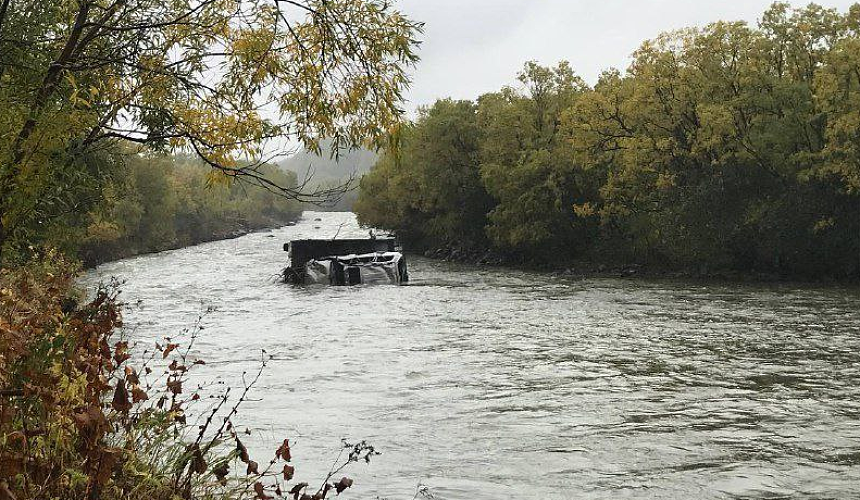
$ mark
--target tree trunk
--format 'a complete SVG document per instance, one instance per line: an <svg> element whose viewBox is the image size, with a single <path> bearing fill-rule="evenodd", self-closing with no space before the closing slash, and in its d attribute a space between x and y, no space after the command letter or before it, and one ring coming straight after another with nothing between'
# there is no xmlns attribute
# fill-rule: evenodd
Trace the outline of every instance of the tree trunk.
<svg viewBox="0 0 860 500"><path fill-rule="evenodd" d="M89 0L81 4L70 32L61 52L48 68L40 87L36 92L26 119L14 141L10 160L0 178L0 191L5 194L0 196L0 268L3 268L3 247L9 236L8 229L1 218L7 213L9 194L15 192L15 186L18 174L25 157L25 144L35 130L38 122L38 115L57 89L67 65L72 59L79 45L92 4ZM0 0L0 22L2 22L11 0Z"/></svg>
<svg viewBox="0 0 860 500"><path fill-rule="evenodd" d="M81 6L77 14L68 39L67 39L61 52L55 61L50 64L41 86L36 93L35 98L31 105L27 118L15 140L12 152L13 156L12 165L14 176L14 169L19 167L19 163L24 159L24 153L23 146L35 129L39 112L53 94L60 82L67 65L73 57L84 30L91 6L90 2L85 2Z"/></svg>

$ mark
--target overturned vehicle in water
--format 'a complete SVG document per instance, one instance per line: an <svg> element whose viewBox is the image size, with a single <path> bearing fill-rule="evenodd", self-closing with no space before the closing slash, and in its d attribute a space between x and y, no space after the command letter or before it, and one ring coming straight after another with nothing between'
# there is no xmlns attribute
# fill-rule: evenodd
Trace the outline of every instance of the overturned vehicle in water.
<svg viewBox="0 0 860 500"><path fill-rule="evenodd" d="M400 251L394 238L381 238L325 240L316 239L296 240L284 244L284 250L288 252L290 262L283 272L284 282L296 284L319 284L342 285L373 284L401 284L409 281L405 258Z"/></svg>

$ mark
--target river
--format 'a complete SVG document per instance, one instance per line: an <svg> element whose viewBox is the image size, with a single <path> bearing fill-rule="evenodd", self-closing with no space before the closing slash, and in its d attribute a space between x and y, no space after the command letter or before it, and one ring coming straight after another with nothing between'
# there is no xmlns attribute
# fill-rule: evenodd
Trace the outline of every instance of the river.
<svg viewBox="0 0 860 500"><path fill-rule="evenodd" d="M681 282L614 279L577 280L510 269L477 267L409 257L411 282L404 286L348 287L293 287L274 280L284 261L283 242L300 237L365 236L350 213L307 213L297 226L102 265L83 278L88 286L115 276L124 282L126 334L142 345L164 336L178 337L209 306L194 353L208 362L196 372L200 379L239 383L243 371L255 372L262 348L273 358L236 420L249 429L252 454L263 464L281 438L291 437L297 480L319 483L343 439L369 441L383 454L346 472L357 482L346 498L412 499L421 483L438 499L561 498L605 499L860 498L860 293L856 289L777 285L707 285Z"/></svg>

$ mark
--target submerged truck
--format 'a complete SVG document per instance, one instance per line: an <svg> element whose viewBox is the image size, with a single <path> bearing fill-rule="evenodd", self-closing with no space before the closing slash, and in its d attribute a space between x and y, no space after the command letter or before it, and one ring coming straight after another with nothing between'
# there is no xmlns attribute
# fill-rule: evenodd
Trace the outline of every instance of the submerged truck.
<svg viewBox="0 0 860 500"><path fill-rule="evenodd" d="M398 246L395 238L386 237L382 238L322 240L316 239L294 240L284 245L284 250L288 252L289 262L283 273L284 281L293 284L318 284L341 285L376 284L402 284L408 282L408 273L405 259Z"/></svg>

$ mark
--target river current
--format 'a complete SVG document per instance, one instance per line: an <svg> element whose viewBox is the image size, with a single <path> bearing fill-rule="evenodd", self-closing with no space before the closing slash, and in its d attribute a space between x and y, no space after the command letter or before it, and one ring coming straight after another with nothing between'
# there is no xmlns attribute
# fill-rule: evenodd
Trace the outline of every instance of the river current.
<svg viewBox="0 0 860 500"><path fill-rule="evenodd" d="M706 284L622 279L575 279L508 269L469 266L409 256L410 284L403 286L293 287L275 280L287 257L280 247L292 238L366 236L350 213L306 213L296 226L102 265L83 278L90 287L113 276L122 280L127 336L143 345L165 336L177 337L208 307L193 353L208 362L197 369L197 379L241 385L242 372L255 372L263 349L273 358L235 421L249 431L250 454L263 464L283 437L291 438L297 480L318 484L336 456L342 438L368 441L383 453L367 464L356 464L345 473L356 481L346 498L412 499L421 484L438 499L563 498L601 499L860 498L860 290L789 285Z"/></svg>

